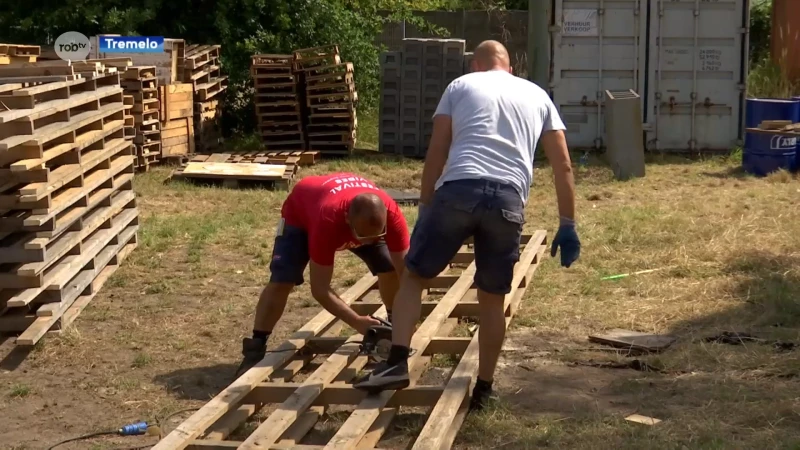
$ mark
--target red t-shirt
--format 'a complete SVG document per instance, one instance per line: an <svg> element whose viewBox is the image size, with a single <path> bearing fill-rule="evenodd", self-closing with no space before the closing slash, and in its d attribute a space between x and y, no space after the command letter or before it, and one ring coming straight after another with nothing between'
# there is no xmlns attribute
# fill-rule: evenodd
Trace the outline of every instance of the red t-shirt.
<svg viewBox="0 0 800 450"><path fill-rule="evenodd" d="M349 173L337 173L323 176L311 176L304 178L296 184L284 203L281 212L286 224L303 229L308 233L310 258L318 264L328 266L333 264L336 251L354 248L363 244L354 237L346 218L352 198L363 193L374 193L382 199L387 208L387 227L385 239L389 252L400 252L408 249L410 240L406 221L396 202L385 192L377 187L368 179Z"/></svg>

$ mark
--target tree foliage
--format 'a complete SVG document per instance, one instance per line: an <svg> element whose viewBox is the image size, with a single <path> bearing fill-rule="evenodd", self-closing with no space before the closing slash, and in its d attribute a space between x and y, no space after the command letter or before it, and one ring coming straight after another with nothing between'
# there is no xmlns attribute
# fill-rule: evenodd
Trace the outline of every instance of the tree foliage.
<svg viewBox="0 0 800 450"><path fill-rule="evenodd" d="M771 31L772 0L755 0L751 3L750 14L750 53L751 61L760 61L768 56L770 47Z"/></svg>
<svg viewBox="0 0 800 450"><path fill-rule="evenodd" d="M5 5L0 16L0 42L50 44L64 31L78 31L88 36L104 33L116 33L124 35L145 35L181 38L192 44L218 44L222 46L222 70L231 77L227 93L229 109L224 126L227 130L246 131L254 128L252 97L249 91L249 59L255 53L287 53L295 49L337 43L345 60L354 62L356 70L355 77L361 103L368 107L377 104L379 49L375 44L375 38L380 32L385 21L403 19L415 21L405 1L397 0L103 0L41 0L34 2L2 0ZM378 10L389 10L393 13L387 17L378 15Z"/></svg>

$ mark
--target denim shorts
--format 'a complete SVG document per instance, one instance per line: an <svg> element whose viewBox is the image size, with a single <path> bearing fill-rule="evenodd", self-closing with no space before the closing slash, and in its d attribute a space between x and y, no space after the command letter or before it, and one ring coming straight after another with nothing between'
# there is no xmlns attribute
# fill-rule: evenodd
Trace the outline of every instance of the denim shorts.
<svg viewBox="0 0 800 450"><path fill-rule="evenodd" d="M473 236L476 268L475 283L481 290L491 294L506 294L510 292L515 263L519 260L521 235L524 223L524 203L517 191L510 185L487 180L471 179L446 182L435 193L423 216L419 219L412 233L410 247L405 263L408 269L420 277L426 279L433 278L443 271L467 239Z"/></svg>
<svg viewBox="0 0 800 450"><path fill-rule="evenodd" d="M275 239L270 267L270 282L279 283L293 283L300 286L304 281L303 275L310 258L308 243L308 235L306 231L300 228L284 224L282 234ZM374 244L364 245L349 250L364 261L370 271L374 275L391 272L395 270L385 241L380 241Z"/></svg>

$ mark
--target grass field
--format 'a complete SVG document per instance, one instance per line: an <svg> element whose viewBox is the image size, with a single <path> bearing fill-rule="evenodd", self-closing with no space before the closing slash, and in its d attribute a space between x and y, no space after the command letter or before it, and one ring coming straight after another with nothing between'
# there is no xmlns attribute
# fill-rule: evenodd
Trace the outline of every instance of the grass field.
<svg viewBox="0 0 800 450"><path fill-rule="evenodd" d="M769 341L800 342L800 181L785 173L758 180L739 173L735 158L704 161L670 159L650 161L646 178L629 182L614 182L608 169L599 164L576 168L579 231L583 244L581 261L567 271L549 257L539 271L514 322L497 375L499 402L486 412L469 417L457 441L456 448L671 449L800 449L800 361L795 350L772 345ZM25 360L6 359L0 367L0 449L38 449L69 436L116 427L135 420L157 418L182 409L200 406L229 383L239 357L241 338L249 334L258 293L267 278L273 234L284 193L261 190L227 190L166 181L171 169L161 167L134 180L142 219L139 246L67 333L41 342ZM372 158L321 163L301 170L301 176L336 171L354 171L388 188L418 188L421 172L420 162ZM678 336L678 342L661 355L626 356L587 342L586 335L614 327ZM536 168L525 228L554 230L557 216L550 169ZM277 343L320 310L305 285L291 296L287 311L272 341ZM59 449L112 449L156 442L152 437L96 440L66 445ZM344 254L337 258L336 289L351 285L366 269L352 257ZM725 331L748 332L768 341L732 345L705 341ZM623 421L632 412L664 420L652 427ZM615 281L602 281L600 277L648 269L661 270ZM412 420L396 433L413 434L420 424ZM405 208L410 225L416 220L415 208Z"/></svg>

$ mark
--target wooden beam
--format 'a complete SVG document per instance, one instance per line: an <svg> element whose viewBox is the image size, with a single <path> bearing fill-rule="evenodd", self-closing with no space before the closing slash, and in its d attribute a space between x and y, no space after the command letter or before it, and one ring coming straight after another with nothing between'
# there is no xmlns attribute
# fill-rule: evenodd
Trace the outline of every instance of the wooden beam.
<svg viewBox="0 0 800 450"><path fill-rule="evenodd" d="M409 359L409 370L412 372L423 356L424 351L428 344L444 324L457 304L467 293L472 284L476 269L475 263L473 261L468 268L461 273L459 279L439 302L437 306L425 320L415 333L411 342L411 348L419 350ZM387 407L394 391L385 391L377 395L368 396L358 405L356 409L324 448L327 450L355 448L366 434L383 409ZM411 379L412 385L417 379Z"/></svg>
<svg viewBox="0 0 800 450"><path fill-rule="evenodd" d="M439 354L458 355L463 355L467 349L472 339L468 337L437 337L432 339L424 351L423 354L427 356Z"/></svg>
<svg viewBox="0 0 800 450"><path fill-rule="evenodd" d="M438 354L463 354L470 342L470 338L462 337L434 337L431 341L424 353L427 356ZM319 355L332 354L348 340L344 337L319 337L317 338L312 338L306 346L313 355Z"/></svg>
<svg viewBox="0 0 800 450"><path fill-rule="evenodd" d="M284 363L296 355L299 350L304 347L309 339L317 335L337 319L327 311L322 311L294 334L289 339L240 377L208 403L182 423L168 435L154 446L151 450L183 450L196 438L227 412L237 408L242 400L249 394L256 385L266 378ZM349 304L364 296L377 282L377 277L367 274L354 285L341 295L342 300Z"/></svg>
<svg viewBox="0 0 800 450"><path fill-rule="evenodd" d="M453 426L461 408L469 394L469 388L477 374L479 362L479 328L472 338L467 350L462 356L459 363L447 383L445 391L430 413L429 417L411 450L438 450L450 447L445 442L449 429ZM525 293L525 288L521 286L527 277L531 277L538 267L539 258L546 248L544 244L546 236L545 231L538 231L526 247L515 269L511 292L505 296L504 303L505 310L511 308L511 315L506 317L505 326L507 330L514 313ZM460 423L455 425L460 428Z"/></svg>
<svg viewBox="0 0 800 450"><path fill-rule="evenodd" d="M336 382L336 383L319 384L320 394L312 401L311 405L319 406L338 405L358 405L366 396L366 392L354 388L349 384ZM306 383L260 383L254 387L253 391L246 397L245 402L249 404L255 404L282 403L293 397L294 394L306 385ZM399 392L387 406L417 406L421 407L432 406L443 391L443 386L420 386L410 387Z"/></svg>
<svg viewBox="0 0 800 450"><path fill-rule="evenodd" d="M471 317L475 317L479 316L479 305L477 301L470 301L462 300L454 309L449 316L452 318ZM366 315L374 313L382 305L378 303L357 303L352 305L353 310L359 314ZM423 301L422 304L421 314L424 316L428 315L435 309L439 302L433 301Z"/></svg>

